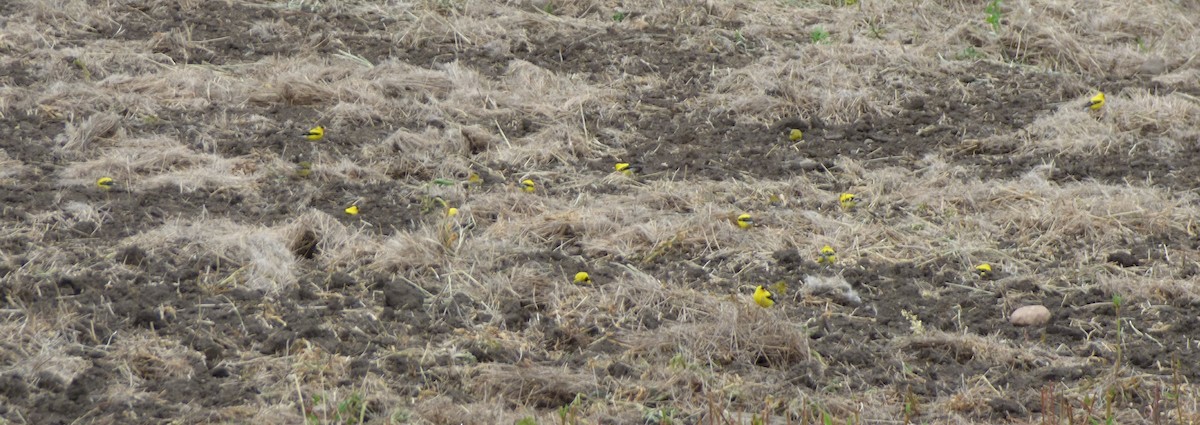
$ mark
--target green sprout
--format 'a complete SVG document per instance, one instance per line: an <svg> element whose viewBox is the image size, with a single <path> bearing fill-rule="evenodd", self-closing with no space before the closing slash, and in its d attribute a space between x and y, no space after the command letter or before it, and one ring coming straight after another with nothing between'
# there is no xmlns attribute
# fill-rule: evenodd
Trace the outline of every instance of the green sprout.
<svg viewBox="0 0 1200 425"><path fill-rule="evenodd" d="M985 8L985 12L987 15L986 22L991 24L994 32L1000 30L1000 23L1002 12L1000 8L1000 0L991 0Z"/></svg>
<svg viewBox="0 0 1200 425"><path fill-rule="evenodd" d="M979 52L973 47L967 47L961 51L956 55L956 59L961 60L973 60L980 59L983 55Z"/></svg>
<svg viewBox="0 0 1200 425"><path fill-rule="evenodd" d="M817 44L828 44L829 42L830 34L822 27L818 26L810 32L810 39L812 43Z"/></svg>

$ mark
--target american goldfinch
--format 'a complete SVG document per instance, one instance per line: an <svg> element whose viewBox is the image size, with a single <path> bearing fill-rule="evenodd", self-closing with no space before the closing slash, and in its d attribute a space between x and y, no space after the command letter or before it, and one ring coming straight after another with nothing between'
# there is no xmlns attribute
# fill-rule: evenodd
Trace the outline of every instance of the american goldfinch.
<svg viewBox="0 0 1200 425"><path fill-rule="evenodd" d="M1095 111L1101 109L1105 103L1105 96L1103 92L1098 92L1097 94L1090 98L1088 102L1084 106L1085 109L1089 109Z"/></svg>
<svg viewBox="0 0 1200 425"><path fill-rule="evenodd" d="M818 258L816 263L828 264L832 264L836 262L837 258L836 252L830 245L825 245L820 249Z"/></svg>
<svg viewBox="0 0 1200 425"><path fill-rule="evenodd" d="M619 162L614 165L614 170L623 174L627 176L631 177L640 172L642 167L635 165L629 163Z"/></svg>
<svg viewBox="0 0 1200 425"><path fill-rule="evenodd" d="M771 286L775 293L782 295L785 295L787 291L787 281L780 280Z"/></svg>
<svg viewBox="0 0 1200 425"><path fill-rule="evenodd" d="M755 303L764 308L772 307L775 303L772 293L761 285L756 287L753 297Z"/></svg>
<svg viewBox="0 0 1200 425"><path fill-rule="evenodd" d="M95 184L99 189L107 191L111 189L114 185L114 180L110 177L105 176L98 179Z"/></svg>
<svg viewBox="0 0 1200 425"><path fill-rule="evenodd" d="M592 282L590 277L588 273L583 271L581 271L575 274L573 282L576 283L590 284Z"/></svg>
<svg viewBox="0 0 1200 425"><path fill-rule="evenodd" d="M525 179L521 181L522 190L528 193L533 193L536 189L536 185L534 181L530 179Z"/></svg>
<svg viewBox="0 0 1200 425"><path fill-rule="evenodd" d="M791 129L789 132L789 140L794 141L792 142L799 141L803 138L803 133L801 130L797 129Z"/></svg>
<svg viewBox="0 0 1200 425"><path fill-rule="evenodd" d="M297 176L302 178L306 178L311 175L312 169L312 162L308 161L302 161L297 164L297 168L296 172Z"/></svg>
<svg viewBox="0 0 1200 425"><path fill-rule="evenodd" d="M359 214L359 207L356 205L350 205L349 207L345 208L344 212L349 215L353 216Z"/></svg>
<svg viewBox="0 0 1200 425"><path fill-rule="evenodd" d="M849 193L842 193L839 198L839 203L842 209L847 210L854 209L857 205L857 198L855 194Z"/></svg>
<svg viewBox="0 0 1200 425"><path fill-rule="evenodd" d="M736 223L738 227L744 229L748 229L754 227L755 223L751 215L746 213L739 215L736 219Z"/></svg>
<svg viewBox="0 0 1200 425"><path fill-rule="evenodd" d="M311 141L316 141L322 139L324 135L325 129L323 126L317 126L310 129L306 132L302 134L305 138Z"/></svg>
<svg viewBox="0 0 1200 425"><path fill-rule="evenodd" d="M987 279L992 276L992 268L990 264L986 263L983 263L976 266L975 268L980 278Z"/></svg>

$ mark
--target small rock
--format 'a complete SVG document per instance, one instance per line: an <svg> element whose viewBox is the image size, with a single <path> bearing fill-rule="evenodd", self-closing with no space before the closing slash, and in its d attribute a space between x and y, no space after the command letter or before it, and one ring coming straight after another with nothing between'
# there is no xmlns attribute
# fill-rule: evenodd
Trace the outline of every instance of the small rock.
<svg viewBox="0 0 1200 425"><path fill-rule="evenodd" d="M1047 323L1051 317L1051 313L1046 307L1039 305L1033 305L1017 308L1010 316L1010 321L1013 325L1021 327L1036 326L1041 326Z"/></svg>
<svg viewBox="0 0 1200 425"><path fill-rule="evenodd" d="M820 164L812 159L804 158L800 159L787 161L783 165L787 170L795 172L808 171L816 170L820 168Z"/></svg>

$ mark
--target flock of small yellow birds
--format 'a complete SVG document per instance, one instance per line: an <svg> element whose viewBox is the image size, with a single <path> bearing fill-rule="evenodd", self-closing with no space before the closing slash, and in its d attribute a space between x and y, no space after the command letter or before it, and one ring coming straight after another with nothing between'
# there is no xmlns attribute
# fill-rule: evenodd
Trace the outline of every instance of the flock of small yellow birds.
<svg viewBox="0 0 1200 425"><path fill-rule="evenodd" d="M773 293L761 285L757 285L752 296L755 303L764 308L773 307L776 303ZM830 245L825 245L818 251L817 264L831 265L837 261L836 251ZM839 197L839 204L843 210L852 210L858 206L859 198L854 193L842 193ZM1094 111L1100 110L1105 104L1106 100L1104 92L1098 92L1085 103L1084 108ZM992 266L986 262L975 266L976 274L983 279L990 279L994 276ZM735 221L740 228L746 229L754 227L755 223L749 214L741 214ZM792 141L799 141L804 137L800 129L791 129L788 137Z"/></svg>
<svg viewBox="0 0 1200 425"><path fill-rule="evenodd" d="M754 302L764 308L773 307L776 303L773 293L761 285L757 285L752 296ZM837 260L837 254L834 248L827 244L818 251L817 264L833 265ZM633 177L641 172L641 167L627 162L619 162L614 165L614 171L629 177ZM859 203L859 197L852 193L842 193L838 200L840 208L847 211L855 209ZM1104 92L1099 92L1088 100L1083 108L1098 112L1105 104L1106 100ZM750 213L742 213L736 217L735 222L740 229L750 229L758 225ZM324 126L318 125L301 134L308 141L318 141L324 138L326 131ZM975 267L978 277L989 280L993 275L992 266L986 262ZM112 177L104 176L96 180L95 185L101 190L110 191L116 183ZM520 181L520 189L527 193L535 193L538 187L534 180L526 178ZM312 162L303 161L298 164L297 173L300 177L306 177L311 174ZM581 270L573 277L573 282L579 284L589 284L593 281L587 272ZM788 135L789 141L798 142L803 139L803 132L799 129L790 129ZM351 204L343 210L347 215L354 216L360 214L360 207L356 204ZM468 184L480 184L483 180L476 174L471 174ZM457 208L448 207L447 216L452 217L458 214Z"/></svg>

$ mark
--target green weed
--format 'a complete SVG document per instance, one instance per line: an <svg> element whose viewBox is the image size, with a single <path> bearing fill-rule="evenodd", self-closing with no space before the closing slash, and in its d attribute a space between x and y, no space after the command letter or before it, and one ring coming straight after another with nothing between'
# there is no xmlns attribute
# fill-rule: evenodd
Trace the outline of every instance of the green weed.
<svg viewBox="0 0 1200 425"><path fill-rule="evenodd" d="M657 425L670 425L674 424L673 417L678 414L678 410L673 408L668 407L666 408L653 409L646 412L644 416L645 423Z"/></svg>
<svg viewBox="0 0 1200 425"><path fill-rule="evenodd" d="M330 401L319 395L314 395L304 409L305 419L305 423L313 425L329 424L352 425L359 425L363 423L367 412L366 404L361 395L357 393L353 393L348 398L337 403L337 408L332 418L329 418L327 413L322 415L318 415L316 407L320 405L325 404Z"/></svg>
<svg viewBox="0 0 1200 425"><path fill-rule="evenodd" d="M984 20L991 25L994 32L998 32L1000 29L1000 23L1002 15L1002 12L1000 8L1000 0L991 0L985 8L985 12L988 16Z"/></svg>
<svg viewBox="0 0 1200 425"><path fill-rule="evenodd" d="M557 409L561 425L573 425L578 423L577 412L578 405L582 403L582 394L576 394L574 400L570 403Z"/></svg>
<svg viewBox="0 0 1200 425"><path fill-rule="evenodd" d="M830 41L830 36L829 32L822 27L817 27L810 32L810 39L812 43L817 44L828 44Z"/></svg>
<svg viewBox="0 0 1200 425"><path fill-rule="evenodd" d="M958 60L976 60L981 58L984 56L973 47L967 47L954 56Z"/></svg>

